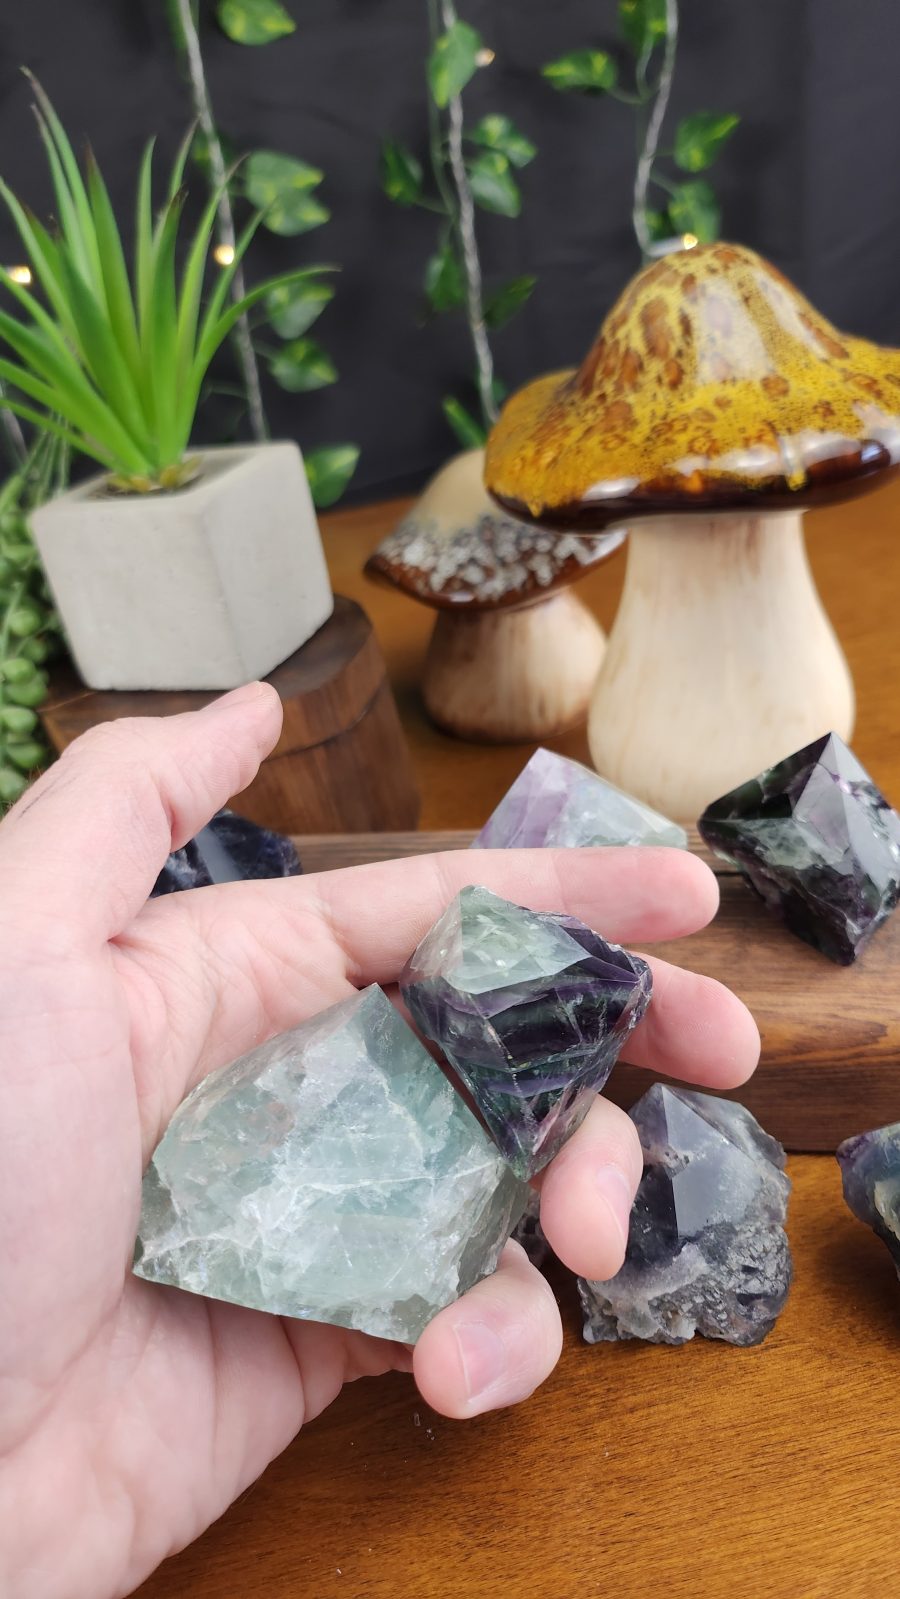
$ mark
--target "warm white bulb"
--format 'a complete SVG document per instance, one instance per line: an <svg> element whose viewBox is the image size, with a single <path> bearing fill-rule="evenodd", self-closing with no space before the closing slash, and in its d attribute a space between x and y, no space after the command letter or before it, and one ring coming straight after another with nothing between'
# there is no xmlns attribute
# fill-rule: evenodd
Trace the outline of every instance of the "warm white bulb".
<svg viewBox="0 0 900 1599"><path fill-rule="evenodd" d="M486 67L492 64L495 59L495 52L491 49L487 47L483 47L476 53L475 60L476 66L480 68Z"/></svg>
<svg viewBox="0 0 900 1599"><path fill-rule="evenodd" d="M695 248L699 242L698 238L694 233L687 232L682 235L681 240L682 247L686 250Z"/></svg>
<svg viewBox="0 0 900 1599"><path fill-rule="evenodd" d="M32 273L30 269L27 265L16 265L8 269L8 276L13 282L25 286L32 284Z"/></svg>
<svg viewBox="0 0 900 1599"><path fill-rule="evenodd" d="M234 262L235 256L235 248L229 244L220 244L213 250L213 258L221 267L228 267Z"/></svg>

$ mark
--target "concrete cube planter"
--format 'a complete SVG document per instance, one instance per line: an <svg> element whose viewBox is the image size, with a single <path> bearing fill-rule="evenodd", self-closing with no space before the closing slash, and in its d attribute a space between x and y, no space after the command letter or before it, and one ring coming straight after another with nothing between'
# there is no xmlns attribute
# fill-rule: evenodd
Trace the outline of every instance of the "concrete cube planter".
<svg viewBox="0 0 900 1599"><path fill-rule="evenodd" d="M200 477L179 492L127 497L106 492L103 476L80 485L40 508L31 518L34 535L81 676L90 688L145 690L227 689L269 673L314 634L332 614L333 602L318 526L299 449L292 442L202 450Z"/></svg>

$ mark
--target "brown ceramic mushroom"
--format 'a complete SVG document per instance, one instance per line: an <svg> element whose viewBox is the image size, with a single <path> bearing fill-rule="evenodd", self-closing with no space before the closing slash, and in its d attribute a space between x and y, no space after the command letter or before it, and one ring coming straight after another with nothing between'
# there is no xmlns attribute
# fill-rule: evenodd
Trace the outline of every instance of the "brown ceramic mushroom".
<svg viewBox="0 0 900 1599"><path fill-rule="evenodd" d="M593 533L614 523L632 528L625 589L597 685L588 736L596 765L610 780L672 816L693 817L714 797L828 729L850 736L854 706L850 674L812 581L803 544L802 510L859 495L883 480L900 459L900 353L838 334L778 271L747 248L718 243L667 257L640 272L614 306L581 369L542 378L511 397L488 443L486 483L501 507L546 529Z"/></svg>
<svg viewBox="0 0 900 1599"><path fill-rule="evenodd" d="M617 546L623 535L561 538L499 512L483 485L483 452L475 449L451 460L433 479L411 511L370 557L365 571L434 609L438 612L424 667L422 687L426 708L437 725L460 737L495 742L544 739L584 721L607 641L596 620L568 586Z"/></svg>

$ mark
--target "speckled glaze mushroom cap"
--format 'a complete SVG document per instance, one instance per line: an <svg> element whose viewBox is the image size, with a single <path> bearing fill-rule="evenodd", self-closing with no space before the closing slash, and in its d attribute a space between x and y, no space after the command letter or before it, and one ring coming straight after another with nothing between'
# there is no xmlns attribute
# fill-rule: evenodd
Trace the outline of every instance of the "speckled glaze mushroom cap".
<svg viewBox="0 0 900 1599"><path fill-rule="evenodd" d="M719 243L670 255L639 272L612 309L581 368L540 378L510 398L487 443L486 486L504 510L548 527L588 531L642 516L727 509L774 510L851 497L900 462L900 353L839 334L774 267L747 248Z"/></svg>
<svg viewBox="0 0 900 1599"><path fill-rule="evenodd" d="M484 451L472 450L453 458L429 483L422 495L393 532L374 550L365 567L368 576L391 585L437 609L475 612L514 608L532 603L575 580L606 557L625 538L622 530L589 538L555 536L500 511L488 495L483 483Z"/></svg>

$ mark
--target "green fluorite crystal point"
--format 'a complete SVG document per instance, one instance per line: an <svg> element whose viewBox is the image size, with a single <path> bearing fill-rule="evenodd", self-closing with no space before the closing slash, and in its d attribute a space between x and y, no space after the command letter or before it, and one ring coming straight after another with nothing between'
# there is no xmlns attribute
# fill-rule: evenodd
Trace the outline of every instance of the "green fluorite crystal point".
<svg viewBox="0 0 900 1599"><path fill-rule="evenodd" d="M436 1312L491 1271L528 1198L528 1189L514 1177L479 1124L380 989L371 986L201 1082L177 1111L146 1173L134 1270L145 1279L282 1315L326 1322L412 1343Z"/></svg>

